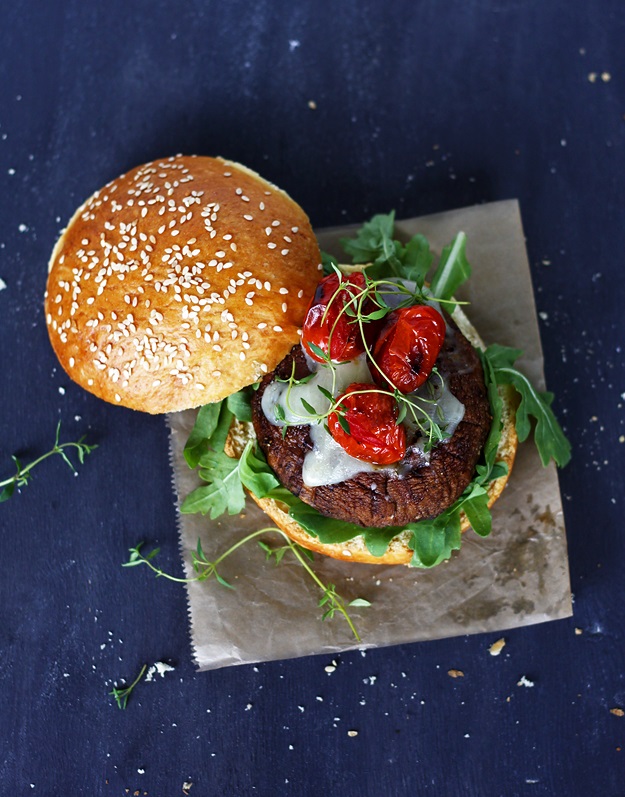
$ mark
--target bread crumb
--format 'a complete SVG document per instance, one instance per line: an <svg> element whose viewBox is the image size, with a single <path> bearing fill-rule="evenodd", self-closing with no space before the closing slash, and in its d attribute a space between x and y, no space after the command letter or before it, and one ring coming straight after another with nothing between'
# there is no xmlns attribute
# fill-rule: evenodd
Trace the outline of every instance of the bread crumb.
<svg viewBox="0 0 625 797"><path fill-rule="evenodd" d="M604 82L609 82L611 79L611 75L609 72L605 71L601 73L601 80Z"/></svg>
<svg viewBox="0 0 625 797"><path fill-rule="evenodd" d="M347 734L350 737L354 737L358 735L358 731L354 730L349 730L348 729Z"/></svg>
<svg viewBox="0 0 625 797"><path fill-rule="evenodd" d="M500 638L491 645L489 649L489 653L493 656L498 656L501 652L507 641L503 638Z"/></svg>
<svg viewBox="0 0 625 797"><path fill-rule="evenodd" d="M592 72L588 74L588 81L592 83L595 83L597 79L597 74L596 72Z"/></svg>
<svg viewBox="0 0 625 797"><path fill-rule="evenodd" d="M460 670L456 669L450 669L447 674L451 677L454 678L464 677L464 672Z"/></svg>
<svg viewBox="0 0 625 797"><path fill-rule="evenodd" d="M307 104L308 104L308 108L312 110L316 110L317 109L317 105L315 101L313 100L309 100Z"/></svg>
<svg viewBox="0 0 625 797"><path fill-rule="evenodd" d="M524 674L517 683L517 686L532 687L535 685L533 681L529 680Z"/></svg>
<svg viewBox="0 0 625 797"><path fill-rule="evenodd" d="M617 707L615 708L610 709L610 713L616 716L621 717L625 716L625 711L622 709Z"/></svg>
<svg viewBox="0 0 625 797"><path fill-rule="evenodd" d="M576 627L574 630L575 635L582 635L583 631L581 628Z"/></svg>

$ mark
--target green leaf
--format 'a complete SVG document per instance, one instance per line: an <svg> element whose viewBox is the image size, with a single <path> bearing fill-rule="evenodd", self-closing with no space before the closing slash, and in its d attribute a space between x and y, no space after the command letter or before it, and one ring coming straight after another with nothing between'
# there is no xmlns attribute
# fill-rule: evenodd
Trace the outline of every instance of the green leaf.
<svg viewBox="0 0 625 797"><path fill-rule="evenodd" d="M446 300L451 299L456 291L469 277L471 273L471 268L466 257L466 236L464 232L459 232L453 242L444 248L436 271L431 281L430 290L435 298Z"/></svg>
<svg viewBox="0 0 625 797"><path fill-rule="evenodd" d="M242 454L239 465L239 474L241 481L246 488L259 498L266 497L271 491L280 486L280 482L271 470L264 459L257 452L251 440L246 446Z"/></svg>
<svg viewBox="0 0 625 797"><path fill-rule="evenodd" d="M413 533L408 546L413 550L413 554L410 565L421 568L432 568L450 557L453 550L459 550L461 543L460 518L459 512L452 506L436 518L420 521L407 526Z"/></svg>
<svg viewBox="0 0 625 797"><path fill-rule="evenodd" d="M419 288L423 286L425 277L431 266L433 257L428 240L422 234L417 234L406 244L401 255L401 259L403 267L404 278L416 282Z"/></svg>
<svg viewBox="0 0 625 797"><path fill-rule="evenodd" d="M6 485L0 494L0 503L7 501L14 493L16 485L15 480Z"/></svg>
<svg viewBox="0 0 625 797"><path fill-rule="evenodd" d="M308 340L307 344L310 349L320 358L325 362L329 362L329 354L325 352L316 344Z"/></svg>
<svg viewBox="0 0 625 797"><path fill-rule="evenodd" d="M237 420L243 422L252 422L252 414L250 394L245 390L241 390L229 396L226 401L228 409L229 409Z"/></svg>
<svg viewBox="0 0 625 797"><path fill-rule="evenodd" d="M465 513L473 530L480 536L484 537L490 535L492 528L492 517L488 505L489 496L486 490L482 485L474 484L469 495L463 498L459 506Z"/></svg>
<svg viewBox="0 0 625 797"><path fill-rule="evenodd" d="M359 229L354 239L348 239L344 238L340 240L341 245L346 253L350 256L355 264L363 264L376 261L381 255L394 253L394 247L392 241L395 217L394 211L388 214L380 214L376 215Z"/></svg>
<svg viewBox="0 0 625 797"><path fill-rule="evenodd" d="M553 393L537 391L526 376L511 366L518 355L518 350L496 345L492 345L486 350L485 355L492 366L498 385L512 385L519 394L520 402L516 412L516 428L519 439L522 442L528 438L531 430L531 418L535 419L534 440L542 463L545 467L552 458L559 467L564 467L571 459L571 446L560 426L551 406L553 399Z"/></svg>
<svg viewBox="0 0 625 797"><path fill-rule="evenodd" d="M184 514L191 514L195 513L208 514L214 519L227 512L231 515L239 513L245 506L245 494L243 489L239 472L239 460L231 458L222 452L208 452L202 456L199 463L202 469L199 475L209 483L197 488L188 495L183 502L180 511Z"/></svg>
<svg viewBox="0 0 625 797"><path fill-rule="evenodd" d="M214 432L218 422L222 402L204 405L199 409L195 423L188 438L184 448L184 456L189 467L194 468L197 466L200 456L208 450L208 442Z"/></svg>
<svg viewBox="0 0 625 797"><path fill-rule="evenodd" d="M307 401L303 398L300 398L300 402L308 414L312 416L317 416L318 414L316 409Z"/></svg>
<svg viewBox="0 0 625 797"><path fill-rule="evenodd" d="M323 273L325 277L333 273L339 266L338 260L333 256L321 250L321 262L323 269Z"/></svg>

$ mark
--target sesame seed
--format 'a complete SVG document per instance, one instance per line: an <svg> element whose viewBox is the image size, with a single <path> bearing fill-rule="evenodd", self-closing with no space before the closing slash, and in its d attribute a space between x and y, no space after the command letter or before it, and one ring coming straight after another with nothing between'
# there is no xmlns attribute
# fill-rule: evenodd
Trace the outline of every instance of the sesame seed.
<svg viewBox="0 0 625 797"><path fill-rule="evenodd" d="M281 326L277 325L273 326L273 331L278 332L282 332L283 330Z"/></svg>
<svg viewBox="0 0 625 797"><path fill-rule="evenodd" d="M289 292L287 288L283 287L279 289L279 293L285 295Z"/></svg>
<svg viewBox="0 0 625 797"><path fill-rule="evenodd" d="M244 219L248 221L252 221L253 220L253 216L249 214L245 214L243 217Z"/></svg>
<svg viewBox="0 0 625 797"><path fill-rule="evenodd" d="M276 244L272 242L269 242L267 245L267 247L271 249L275 249L276 248Z"/></svg>
<svg viewBox="0 0 625 797"><path fill-rule="evenodd" d="M287 303L285 302L283 302L281 306L283 314L284 313L287 311Z"/></svg>
<svg viewBox="0 0 625 797"><path fill-rule="evenodd" d="M121 396L119 394L115 394L115 399L117 402L121 402Z"/></svg>
<svg viewBox="0 0 625 797"><path fill-rule="evenodd" d="M299 229L298 227L292 227L291 230L292 233L297 234Z"/></svg>
<svg viewBox="0 0 625 797"><path fill-rule="evenodd" d="M69 365L70 367L74 367L75 361L73 357L70 357L69 361Z"/></svg>
<svg viewBox="0 0 625 797"><path fill-rule="evenodd" d="M281 255L285 256L289 253L289 249L286 248L281 250Z"/></svg>
<svg viewBox="0 0 625 797"><path fill-rule="evenodd" d="M244 361L246 358L246 356L244 352L240 352L239 357L241 361Z"/></svg>
<svg viewBox="0 0 625 797"><path fill-rule="evenodd" d="M258 330L259 329L264 329L267 327L267 323L263 322L262 322L257 325Z"/></svg>
<svg viewBox="0 0 625 797"><path fill-rule="evenodd" d="M279 220L275 220L273 221L272 222L272 226L275 227L280 226L281 222Z"/></svg>
<svg viewBox="0 0 625 797"><path fill-rule="evenodd" d="M214 378L218 378L221 376L221 372L219 370L215 370L211 373Z"/></svg>

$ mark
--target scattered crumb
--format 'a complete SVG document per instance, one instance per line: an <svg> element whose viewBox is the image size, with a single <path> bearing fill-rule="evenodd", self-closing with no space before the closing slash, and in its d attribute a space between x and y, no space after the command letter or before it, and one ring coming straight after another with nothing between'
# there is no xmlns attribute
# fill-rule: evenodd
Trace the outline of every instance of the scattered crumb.
<svg viewBox="0 0 625 797"><path fill-rule="evenodd" d="M354 730L348 730L347 733L348 737L354 737L358 735L358 731Z"/></svg>
<svg viewBox="0 0 625 797"><path fill-rule="evenodd" d="M625 435L620 435L619 438L619 443L625 443Z"/></svg>
<svg viewBox="0 0 625 797"><path fill-rule="evenodd" d="M604 82L609 82L611 79L611 75L609 72L605 71L601 73L601 80Z"/></svg>
<svg viewBox="0 0 625 797"><path fill-rule="evenodd" d="M193 784L191 781L185 781L182 786L182 788L183 794L187 795L188 794L190 789L192 788Z"/></svg>
<svg viewBox="0 0 625 797"><path fill-rule="evenodd" d="M592 72L588 74L588 81L592 83L595 83L597 79L597 74L596 72Z"/></svg>
<svg viewBox="0 0 625 797"><path fill-rule="evenodd" d="M309 109L314 110L318 109L317 108L317 103L313 100L309 100L307 104L308 104Z"/></svg>
<svg viewBox="0 0 625 797"><path fill-rule="evenodd" d="M517 686L532 687L535 685L533 681L529 680L524 674L517 683Z"/></svg>
<svg viewBox="0 0 625 797"><path fill-rule="evenodd" d="M300 41L298 40L289 40L289 50L290 52L294 52L300 45Z"/></svg>
<svg viewBox="0 0 625 797"><path fill-rule="evenodd" d="M155 675L159 675L162 677L164 677L165 672L172 671L176 668L171 665L160 661L155 663L149 668L144 681L149 682L154 680Z"/></svg>
<svg viewBox="0 0 625 797"><path fill-rule="evenodd" d="M575 635L581 635L583 634L583 630L580 628L576 627L574 630Z"/></svg>
<svg viewBox="0 0 625 797"><path fill-rule="evenodd" d="M60 395L65 395L66 391L64 387L60 386L59 385L58 391Z"/></svg>
<svg viewBox="0 0 625 797"><path fill-rule="evenodd" d="M145 774L145 769L141 768L138 768L137 770L138 774L142 774L141 775Z"/></svg>
<svg viewBox="0 0 625 797"><path fill-rule="evenodd" d="M501 652L507 641L503 638L500 638L491 645L489 649L489 653L493 656L498 656Z"/></svg>
<svg viewBox="0 0 625 797"><path fill-rule="evenodd" d="M0 291L5 290L7 287L6 283L0 277Z"/></svg>
<svg viewBox="0 0 625 797"><path fill-rule="evenodd" d="M460 670L456 669L450 669L447 674L451 677L454 678L464 677L464 672Z"/></svg>
<svg viewBox="0 0 625 797"><path fill-rule="evenodd" d="M616 716L621 717L625 716L625 711L622 709L617 707L615 708L610 709L610 713Z"/></svg>
<svg viewBox="0 0 625 797"><path fill-rule="evenodd" d="M29 227L26 224L22 223L23 224L20 224L18 228L19 232L24 233L29 231Z"/></svg>

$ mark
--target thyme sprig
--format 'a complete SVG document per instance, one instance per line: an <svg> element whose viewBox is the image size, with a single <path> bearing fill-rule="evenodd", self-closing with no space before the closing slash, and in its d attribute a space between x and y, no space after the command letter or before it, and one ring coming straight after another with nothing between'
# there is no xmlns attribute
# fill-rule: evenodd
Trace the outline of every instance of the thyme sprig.
<svg viewBox="0 0 625 797"><path fill-rule="evenodd" d="M51 449L26 465L22 465L21 461L14 455L11 457L17 470L14 475L0 482L0 503L6 501L13 495L16 488L20 488L28 484L32 476L31 472L35 467L48 458L55 455L59 455L75 475L78 471L68 456L68 452L74 450L80 464L84 463L85 456L93 451L97 446L84 443L84 436L75 441L60 443L60 436L61 422L59 421L56 427L55 440Z"/></svg>
<svg viewBox="0 0 625 797"><path fill-rule="evenodd" d="M139 683L143 676L148 665L144 664L135 680L128 686L120 687L114 687L109 694L114 697L117 704L120 709L125 709L129 698L135 687Z"/></svg>
<svg viewBox="0 0 625 797"><path fill-rule="evenodd" d="M162 570L153 561L160 551L158 547L144 554L142 550L143 542L129 549L129 560L121 565L127 568L144 564L158 577L162 577L177 583L201 582L213 577L223 586L230 589L235 589L218 571L218 567L236 550L251 541L269 533L276 533L282 537L285 544L276 548L259 539L259 544L266 555L266 559L275 558L276 564L280 563L287 552L292 554L322 593L318 606L325 607L321 620L329 619L337 613L341 614L348 625L356 641L360 642L361 638L350 615L347 610L347 606L365 607L371 604L363 598L357 598L347 603L337 594L335 585L324 583L311 567L312 553L291 540L284 532L275 527L268 527L250 533L233 544L213 561L209 560L205 554L199 539L195 550L191 552L192 567L197 575L189 578L176 577Z"/></svg>
<svg viewBox="0 0 625 797"><path fill-rule="evenodd" d="M307 344L322 361L321 366L331 370L331 390L318 384L317 389L330 402L325 412L318 412L305 398L299 397L304 413L291 404L292 389L309 381L315 374L311 374L299 379L295 377L295 362L289 378L277 380L288 384L284 402L293 420L288 420L282 406L276 403L275 410L276 419L282 426L283 437L289 426L324 422L330 415L336 413L339 423L345 432L349 434L349 426L343 405L349 398L366 392L388 395L389 390L372 386L368 391L350 391L337 398L337 366L330 357L332 337L341 318L345 315L350 319L348 323L358 324L367 359L389 383L399 408L396 424L401 423L408 415L420 433L425 438L424 449L427 453L437 444L448 437L441 425L444 421L438 412L440 424L424 410L426 406L437 404L431 384L430 398L405 394L381 370L366 339L364 327L366 323L382 319L394 310L418 304L425 304L431 299L420 285L416 284L413 291L404 283L386 279L370 279L364 271L365 285L362 289L350 283L350 291L337 290L328 302L321 319L322 324L326 321L331 307L340 295L345 300L329 330L327 352L311 341ZM398 292L406 297L390 305L384 297L397 296ZM439 379L443 390L445 381L436 368L431 372ZM345 279L339 269L333 266L341 285ZM372 303L375 309L365 310L367 303Z"/></svg>

